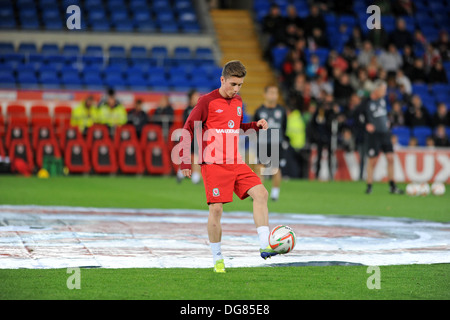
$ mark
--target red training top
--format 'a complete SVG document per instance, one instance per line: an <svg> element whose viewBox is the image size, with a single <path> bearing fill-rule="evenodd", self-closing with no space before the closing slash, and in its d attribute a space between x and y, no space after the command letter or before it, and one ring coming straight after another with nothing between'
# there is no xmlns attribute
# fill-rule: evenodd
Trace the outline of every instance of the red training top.
<svg viewBox="0 0 450 320"><path fill-rule="evenodd" d="M240 128L244 132L250 129L259 130L255 122L247 123L242 123L243 112L242 109L242 99L238 94L232 98L225 98L221 96L218 89L217 89L199 98L197 104L191 112L185 124L180 146L183 151L181 159L181 169L191 169L190 146L194 136L194 129L196 133L198 144L201 148L201 152L199 152L199 163L233 164L244 163L238 151Z"/></svg>

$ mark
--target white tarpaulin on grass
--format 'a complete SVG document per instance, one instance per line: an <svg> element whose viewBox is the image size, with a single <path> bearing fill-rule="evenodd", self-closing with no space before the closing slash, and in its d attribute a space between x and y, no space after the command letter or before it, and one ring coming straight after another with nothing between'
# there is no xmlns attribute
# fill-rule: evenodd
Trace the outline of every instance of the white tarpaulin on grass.
<svg viewBox="0 0 450 320"><path fill-rule="evenodd" d="M208 212L199 210L163 209L133 209L2 205L0 209L0 268L56 268L79 267L128 268L174 268L178 267L199 268L212 268L212 261L206 229ZM450 223L443 223L401 218L304 214L291 214L269 213L270 227L282 224L291 225L297 236L296 248L289 254L276 256L266 261L260 258L258 241L252 215L248 212L224 212L222 219L222 252L225 258L226 267L290 266L340 264L385 265L450 263Z"/></svg>

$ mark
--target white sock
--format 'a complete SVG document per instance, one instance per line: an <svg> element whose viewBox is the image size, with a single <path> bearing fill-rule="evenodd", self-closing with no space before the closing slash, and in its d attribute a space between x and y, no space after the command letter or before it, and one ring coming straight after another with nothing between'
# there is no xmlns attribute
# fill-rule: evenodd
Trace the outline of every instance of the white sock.
<svg viewBox="0 0 450 320"><path fill-rule="evenodd" d="M271 198L273 199L277 199L279 198L280 188L276 187L273 187L271 190Z"/></svg>
<svg viewBox="0 0 450 320"><path fill-rule="evenodd" d="M184 177L184 176L181 170L180 169L177 171L177 175L179 179L183 179Z"/></svg>
<svg viewBox="0 0 450 320"><path fill-rule="evenodd" d="M257 228L257 232L259 237L260 244L260 248L263 249L267 248L267 247L269 244L269 232L270 234L269 227L267 226L262 226Z"/></svg>
<svg viewBox="0 0 450 320"><path fill-rule="evenodd" d="M221 251L221 242L217 242L219 243L210 243L210 246L213 257L213 259L214 265L218 259L219 260L223 259L223 257Z"/></svg>
<svg viewBox="0 0 450 320"><path fill-rule="evenodd" d="M191 179L192 183L196 184L199 183L201 177L200 173L196 172L193 172L192 175Z"/></svg>

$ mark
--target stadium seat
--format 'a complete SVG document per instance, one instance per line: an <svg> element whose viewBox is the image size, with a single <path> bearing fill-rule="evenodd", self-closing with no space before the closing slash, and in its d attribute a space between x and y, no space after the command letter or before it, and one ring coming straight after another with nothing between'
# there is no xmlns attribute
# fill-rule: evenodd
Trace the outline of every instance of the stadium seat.
<svg viewBox="0 0 450 320"><path fill-rule="evenodd" d="M89 173L91 169L88 147L84 141L85 140L79 139L69 141L66 146L64 154L64 162L70 173Z"/></svg>
<svg viewBox="0 0 450 320"><path fill-rule="evenodd" d="M159 143L164 141L163 131L162 130L161 126L153 124L148 124L143 127L141 134L140 141L140 145L142 149L143 150L144 150L147 144L156 142Z"/></svg>
<svg viewBox="0 0 450 320"><path fill-rule="evenodd" d="M15 161L17 158L22 159L25 163L29 172L31 173L32 172L34 168L33 153L30 145L28 140L26 139L20 139L16 140L13 140L9 148L9 155L10 161L14 166Z"/></svg>
<svg viewBox="0 0 450 320"><path fill-rule="evenodd" d="M54 129L51 123L51 122L47 124L42 124L34 126L32 130L32 146L35 151L37 147L38 147L38 145L41 140L56 139L54 132Z"/></svg>
<svg viewBox="0 0 450 320"><path fill-rule="evenodd" d="M60 132L63 127L66 127L70 125L70 121L72 109L70 106L56 106L53 111L53 123L56 130L55 134L59 135Z"/></svg>
<svg viewBox="0 0 450 320"><path fill-rule="evenodd" d="M95 173L117 173L118 167L116 156L115 148L113 142L109 139L104 139L102 140L96 140L93 144L91 151L92 167Z"/></svg>
<svg viewBox="0 0 450 320"><path fill-rule="evenodd" d="M130 174L141 174L145 172L145 168L139 143L132 140L122 141L119 146L118 153L118 160L119 168L121 173Z"/></svg>
<svg viewBox="0 0 450 320"><path fill-rule="evenodd" d="M6 114L8 117L14 115L26 116L26 109L24 105L14 104L10 104L12 105L8 105L6 109Z"/></svg>
<svg viewBox="0 0 450 320"><path fill-rule="evenodd" d="M110 136L108 127L106 125L98 124L94 124L94 125L90 127L87 129L86 142L87 147L88 147L90 151L93 145L96 140L110 140Z"/></svg>
<svg viewBox="0 0 450 320"><path fill-rule="evenodd" d="M63 153L66 148L66 145L72 140L83 140L83 136L78 127L74 126L70 126L70 124L67 126L63 126L60 130L56 129L58 133L59 139L59 145L60 148Z"/></svg>
<svg viewBox="0 0 450 320"><path fill-rule="evenodd" d="M399 144L403 146L407 146L409 143L411 132L410 128L405 126L400 126L392 128L392 134L396 135L398 139Z"/></svg>
<svg viewBox="0 0 450 320"><path fill-rule="evenodd" d="M127 124L126 125L120 126L116 128L114 136L114 145L117 150L118 150L121 143L127 141L131 141L138 142L135 125Z"/></svg>
<svg viewBox="0 0 450 320"><path fill-rule="evenodd" d="M44 140L40 140L35 150L36 156L36 164L38 168L42 168L43 165L43 161L44 157L49 156L58 157L56 158L61 158L61 153L57 142L56 139L46 139Z"/></svg>
<svg viewBox="0 0 450 320"><path fill-rule="evenodd" d="M414 127L412 130L412 136L416 137L418 141L418 145L421 146L425 146L427 137L432 136L432 130L430 127L418 126L419 127Z"/></svg>
<svg viewBox="0 0 450 320"><path fill-rule="evenodd" d="M149 174L159 174L157 175L166 174L170 174L171 170L171 163L168 151L164 143L165 142L154 142L152 143L148 143L145 148L144 151L145 166Z"/></svg>
<svg viewBox="0 0 450 320"><path fill-rule="evenodd" d="M43 125L45 124L52 125L52 119L49 114L49 110L47 106L43 105L36 105L31 107L30 118L32 127L39 125Z"/></svg>
<svg viewBox="0 0 450 320"><path fill-rule="evenodd" d="M27 125L9 123L7 129L5 141L5 145L7 149L10 149L12 142L16 140L29 140L29 136L28 127Z"/></svg>

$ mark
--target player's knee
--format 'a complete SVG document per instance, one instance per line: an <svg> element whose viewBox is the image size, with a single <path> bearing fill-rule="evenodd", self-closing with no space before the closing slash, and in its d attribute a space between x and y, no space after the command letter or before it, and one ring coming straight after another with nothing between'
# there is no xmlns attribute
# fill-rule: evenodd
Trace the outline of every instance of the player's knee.
<svg viewBox="0 0 450 320"><path fill-rule="evenodd" d="M220 218L222 214L223 208L222 204L220 203L214 203L216 204L211 204L209 210L211 216L216 217Z"/></svg>
<svg viewBox="0 0 450 320"><path fill-rule="evenodd" d="M267 202L268 198L268 193L267 189L263 186L261 184L261 187L256 190L255 189L254 197L253 201Z"/></svg>

